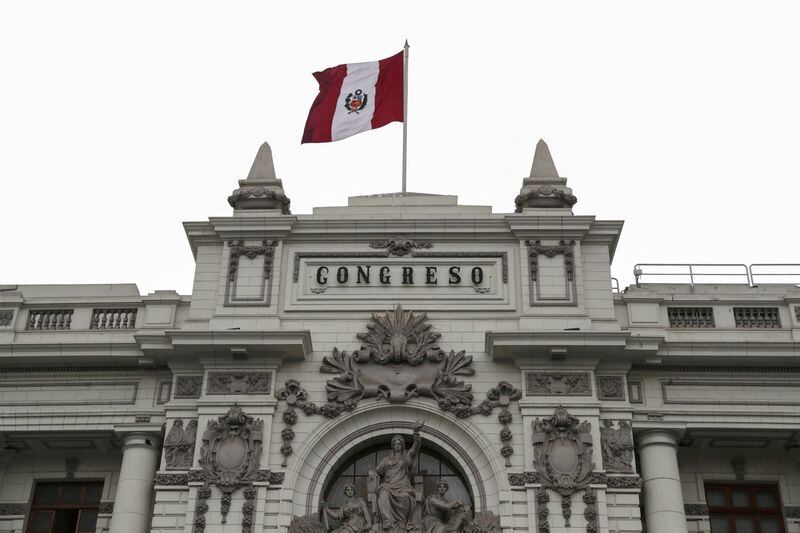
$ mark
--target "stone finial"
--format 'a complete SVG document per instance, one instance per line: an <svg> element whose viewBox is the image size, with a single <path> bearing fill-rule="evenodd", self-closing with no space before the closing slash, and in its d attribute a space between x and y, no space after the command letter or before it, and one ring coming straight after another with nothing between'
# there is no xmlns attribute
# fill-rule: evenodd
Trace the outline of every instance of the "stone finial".
<svg viewBox="0 0 800 533"><path fill-rule="evenodd" d="M534 157L530 175L531 178L558 178L559 176L551 155L548 146L543 139L540 139L536 145Z"/></svg>
<svg viewBox="0 0 800 533"><path fill-rule="evenodd" d="M516 212L521 212L526 209L533 209L556 210L558 214L572 214L571 208L577 202L577 198L572 194L572 190L566 186L567 178L560 177L554 163L548 147L544 140L540 139L536 146L530 176L524 179L520 193L515 200Z"/></svg>
<svg viewBox="0 0 800 533"><path fill-rule="evenodd" d="M290 201L284 192L281 180L276 178L271 148L268 143L264 142L259 149L249 173L247 179L238 181L239 187L228 197L228 201L235 211L256 209L261 210L278 210L283 214L290 214Z"/></svg>

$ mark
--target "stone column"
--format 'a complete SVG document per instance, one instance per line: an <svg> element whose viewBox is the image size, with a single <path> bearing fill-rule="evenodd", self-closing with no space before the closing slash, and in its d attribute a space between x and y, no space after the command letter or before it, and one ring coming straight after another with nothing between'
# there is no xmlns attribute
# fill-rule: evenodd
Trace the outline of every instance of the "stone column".
<svg viewBox="0 0 800 533"><path fill-rule="evenodd" d="M124 442L122 463L115 497L113 513L110 528L110 533L146 533L149 529L149 522L152 510L152 496L154 484L154 478L158 463L160 452L161 440L160 436L150 433L138 432L127 432L122 435Z"/></svg>
<svg viewBox="0 0 800 533"><path fill-rule="evenodd" d="M680 436L677 432L665 429L652 429L637 433L636 438L643 484L644 508L648 533L686 533L687 529L677 456L677 443Z"/></svg>

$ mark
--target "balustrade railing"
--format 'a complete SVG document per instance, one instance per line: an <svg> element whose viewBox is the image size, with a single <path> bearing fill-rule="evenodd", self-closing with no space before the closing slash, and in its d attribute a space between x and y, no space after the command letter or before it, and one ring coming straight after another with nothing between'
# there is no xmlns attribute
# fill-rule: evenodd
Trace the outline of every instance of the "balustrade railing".
<svg viewBox="0 0 800 533"><path fill-rule="evenodd" d="M712 307L668 307L668 316L670 328L711 328L715 327L713 312Z"/></svg>
<svg viewBox="0 0 800 533"><path fill-rule="evenodd" d="M64 309L60 310L30 310L28 314L28 318L25 329L27 330L40 331L69 330L71 325L73 309Z"/></svg>
<svg viewBox="0 0 800 533"><path fill-rule="evenodd" d="M734 307L733 310L736 328L781 328L781 326L778 307Z"/></svg>
<svg viewBox="0 0 800 533"><path fill-rule="evenodd" d="M134 329L136 321L137 309L133 308L127 309L94 309L90 326L90 329L104 330L115 329Z"/></svg>

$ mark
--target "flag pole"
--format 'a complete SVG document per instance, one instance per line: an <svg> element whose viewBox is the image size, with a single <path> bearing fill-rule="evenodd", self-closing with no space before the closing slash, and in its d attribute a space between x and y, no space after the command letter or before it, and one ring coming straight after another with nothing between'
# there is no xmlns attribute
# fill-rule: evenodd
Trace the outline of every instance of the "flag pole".
<svg viewBox="0 0 800 533"><path fill-rule="evenodd" d="M404 58L403 83L403 149L402 172L402 193L406 193L407 160L407 130L408 96L408 74L409 52L409 45L407 39L405 42L403 60Z"/></svg>

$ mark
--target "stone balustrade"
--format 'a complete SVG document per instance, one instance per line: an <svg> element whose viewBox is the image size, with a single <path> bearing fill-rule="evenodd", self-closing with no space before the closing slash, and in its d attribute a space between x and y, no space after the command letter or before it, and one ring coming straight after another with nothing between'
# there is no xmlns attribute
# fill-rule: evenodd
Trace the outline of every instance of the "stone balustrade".
<svg viewBox="0 0 800 533"><path fill-rule="evenodd" d="M71 329L72 316L74 311L73 309L62 309L58 310L29 310L28 319L25 328L27 330L42 331L65 330Z"/></svg>
<svg viewBox="0 0 800 533"><path fill-rule="evenodd" d="M90 329L104 330L117 329L134 329L136 324L137 308L129 308L127 309L94 309L92 315Z"/></svg>

